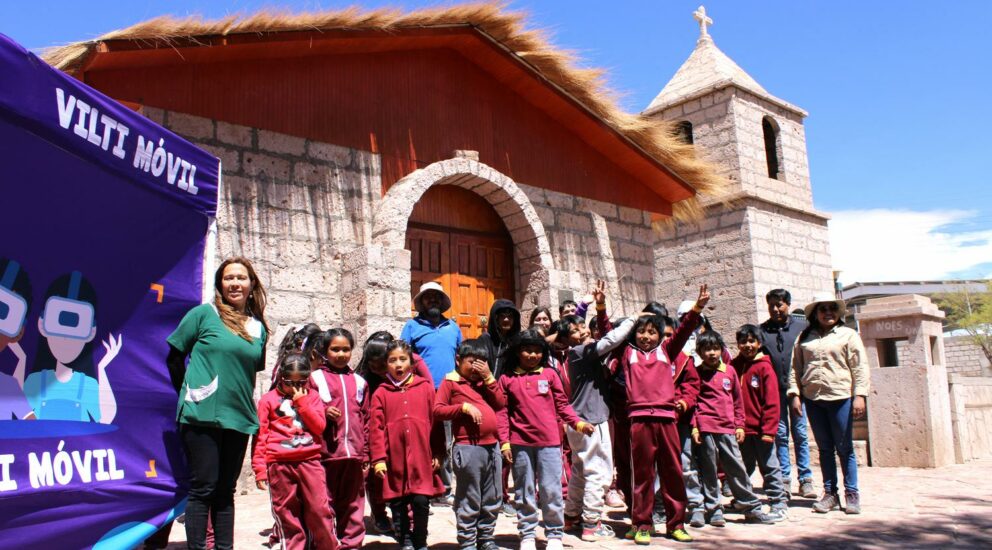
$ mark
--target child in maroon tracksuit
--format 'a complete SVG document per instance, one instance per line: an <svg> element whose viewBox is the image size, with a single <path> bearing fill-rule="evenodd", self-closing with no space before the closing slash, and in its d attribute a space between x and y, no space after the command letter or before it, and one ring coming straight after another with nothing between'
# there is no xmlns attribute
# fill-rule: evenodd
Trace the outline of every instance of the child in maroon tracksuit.
<svg viewBox="0 0 992 550"><path fill-rule="evenodd" d="M327 425L324 435L322 459L326 474L328 496L335 515L337 532L341 548L348 550L361 548L365 533L364 518L365 495L363 478L369 463L366 441L367 421L370 400L365 379L352 372L349 366L354 340L350 332L342 328L335 328L316 335L313 353L322 359L322 365L310 377L310 390L318 395L324 406Z"/></svg>
<svg viewBox="0 0 992 550"><path fill-rule="evenodd" d="M404 340L394 340L387 345L387 382L383 383L372 399L369 433L372 463L375 474L383 480L382 496L390 505L396 538L404 548L423 549L427 548L429 499L443 493L444 487L436 471L440 466L439 456L443 456L443 440L438 446L436 437L432 439L434 389L431 383L413 373L411 362L412 350ZM410 522L411 508L413 519L412 529Z"/></svg>
<svg viewBox="0 0 992 550"><path fill-rule="evenodd" d="M696 340L697 354L703 359L698 369L700 378L700 390L696 411L693 418L692 440L699 446L698 458L703 491L705 516L711 525L721 527L726 525L721 502L721 493L717 473L717 464L721 465L726 477L726 481L735 499L735 507L745 512L745 520L754 523L773 523L775 519L762 511L761 502L754 493L748 476L743 465L738 445L744 441L744 412L739 381L734 369L729 367L722 361L723 339L716 331L708 331L699 335Z"/></svg>
<svg viewBox="0 0 992 550"><path fill-rule="evenodd" d="M695 306L685 317L678 330L670 340L663 340L665 320L648 312L638 319L631 334L631 342L625 349L620 361L626 378L628 416L630 421L632 475L632 528L626 535L640 545L650 544L653 528L654 484L656 472L660 478L666 517L666 530L669 537L681 542L688 542L693 539L684 529L686 497L681 465L679 441L676 423L679 414L687 408L688 402L676 399L672 361L699 323L699 314L709 301L707 285L702 285Z"/></svg>
<svg viewBox="0 0 992 550"><path fill-rule="evenodd" d="M309 362L301 353L291 353L282 359L279 369L279 385L263 395L258 404L259 431L252 458L252 464L258 489L269 489L272 510L282 547L288 550L304 550L307 546L307 533L316 548L335 550L339 545L334 533L333 516L328 504L324 470L320 462L323 432L326 424L323 405L315 392L308 391L310 368Z"/></svg>
<svg viewBox="0 0 992 550"><path fill-rule="evenodd" d="M761 328L751 324L745 324L738 329L736 336L739 353L731 362L740 380L745 419L745 440L740 445L743 460L748 476L752 475L756 464L763 478L763 489L769 501L771 515L782 519L786 518L788 505L776 451L775 442L780 416L780 402L777 375L769 357L760 351L763 345Z"/></svg>
<svg viewBox="0 0 992 550"><path fill-rule="evenodd" d="M496 521L502 506L501 474L502 458L499 450L497 412L505 407L506 399L489 367L489 347L480 338L462 341L457 351L455 370L446 375L438 389L434 407L435 420L451 420L453 438L452 461L455 478L455 510L458 543L461 548L469 550L498 550L499 546L494 542Z"/></svg>

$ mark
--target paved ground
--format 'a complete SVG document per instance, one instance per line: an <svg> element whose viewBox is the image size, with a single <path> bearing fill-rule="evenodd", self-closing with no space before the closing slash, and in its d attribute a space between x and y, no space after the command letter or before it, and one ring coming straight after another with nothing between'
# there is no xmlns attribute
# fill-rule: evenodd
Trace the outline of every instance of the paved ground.
<svg viewBox="0 0 992 550"><path fill-rule="evenodd" d="M769 544L788 547L825 548L848 547L871 548L920 548L929 547L992 548L992 459L932 470L901 468L862 468L859 473L862 493L863 515L850 517L841 512L817 514L810 510L811 500L793 498L789 521L770 526L740 524L741 516L728 513L729 526L722 528L688 529L697 541L689 546L661 538L656 538L652 546L701 548L760 547ZM236 547L240 550L261 550L266 538L259 533L272 525L267 496L255 490L237 498L237 520ZM454 519L450 508L433 508L434 512L430 519L430 544L433 549L456 550ZM566 548L583 549L634 547L632 542L621 540L586 543L569 534L564 541ZM516 549L515 520L500 518L497 543L506 548ZM368 535L365 547L374 550L396 549L392 539ZM613 513L610 522L620 536L626 531L627 522L621 513ZM184 548L184 531L177 524L169 549Z"/></svg>

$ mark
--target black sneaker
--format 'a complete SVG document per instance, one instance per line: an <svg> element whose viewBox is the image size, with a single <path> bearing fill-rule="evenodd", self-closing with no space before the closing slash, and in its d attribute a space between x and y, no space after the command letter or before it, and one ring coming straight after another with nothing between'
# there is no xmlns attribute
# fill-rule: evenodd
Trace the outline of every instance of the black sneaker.
<svg viewBox="0 0 992 550"><path fill-rule="evenodd" d="M498 546L496 542L491 540L487 540L477 545L477 550L504 550L502 547Z"/></svg>
<svg viewBox="0 0 992 550"><path fill-rule="evenodd" d="M776 519L763 511L759 508L758 508L745 514L745 523L772 524L776 522Z"/></svg>
<svg viewBox="0 0 992 550"><path fill-rule="evenodd" d="M812 508L815 512L822 513L827 513L832 510L836 510L840 508L840 501L838 493L824 493L822 497L813 504Z"/></svg>

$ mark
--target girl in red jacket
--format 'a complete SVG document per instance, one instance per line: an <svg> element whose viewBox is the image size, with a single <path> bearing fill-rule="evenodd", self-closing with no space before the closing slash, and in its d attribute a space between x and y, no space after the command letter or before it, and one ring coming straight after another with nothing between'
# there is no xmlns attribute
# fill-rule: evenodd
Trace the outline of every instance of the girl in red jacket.
<svg viewBox="0 0 992 550"><path fill-rule="evenodd" d="M444 452L432 452L432 439L434 388L425 378L414 375L411 363L412 352L406 341L394 340L387 347L387 380L373 396L369 429L372 463L375 474L383 480L382 496L390 504L396 537L405 550L421 550L427 547L429 499L444 492L444 487L436 472L440 465L438 458ZM410 523L411 508L413 519L412 530Z"/></svg>
<svg viewBox="0 0 992 550"><path fill-rule="evenodd" d="M328 505L324 470L320 462L322 436L326 423L323 406L316 392L308 391L310 368L309 362L302 354L292 353L283 358L279 367L279 385L263 395L258 404L259 431L252 459L258 489L269 490L272 510L282 547L287 550L306 549L308 532L315 548L337 550L338 544L334 531L333 516Z"/></svg>
<svg viewBox="0 0 992 550"><path fill-rule="evenodd" d="M364 519L365 493L363 479L369 463L366 441L369 400L366 380L351 371L349 364L354 343L353 335L344 328L333 328L316 336L313 353L321 359L321 366L310 376L310 391L316 392L324 406L327 425L324 435L322 459L326 474L328 496L335 515L337 531L341 548L349 550L361 548L365 533Z"/></svg>
<svg viewBox="0 0 992 550"><path fill-rule="evenodd" d="M775 442L780 416L780 402L777 376L769 357L760 351L763 345L761 328L751 324L746 324L737 329L736 338L739 354L731 362L739 378L745 418L745 439L740 445L744 466L750 478L756 464L763 478L763 489L769 501L771 515L776 519L786 519L788 506L775 446Z"/></svg>

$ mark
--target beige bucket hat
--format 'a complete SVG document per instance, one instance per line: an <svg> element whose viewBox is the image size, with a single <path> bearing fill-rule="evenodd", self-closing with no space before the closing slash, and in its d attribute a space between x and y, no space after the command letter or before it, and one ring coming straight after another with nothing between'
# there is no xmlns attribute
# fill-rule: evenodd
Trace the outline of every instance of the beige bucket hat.
<svg viewBox="0 0 992 550"><path fill-rule="evenodd" d="M446 312L451 306L451 301L449 296L444 292L443 288L439 283L433 282L428 282L423 284L422 284L417 294L414 298L414 306L418 312L423 311L422 300L425 293L432 291L439 292L442 296L441 304L440 308L442 313Z"/></svg>

